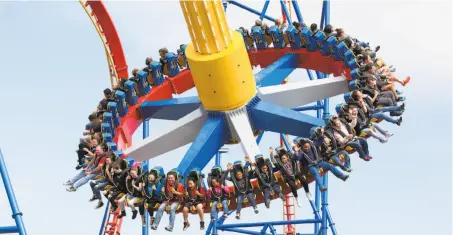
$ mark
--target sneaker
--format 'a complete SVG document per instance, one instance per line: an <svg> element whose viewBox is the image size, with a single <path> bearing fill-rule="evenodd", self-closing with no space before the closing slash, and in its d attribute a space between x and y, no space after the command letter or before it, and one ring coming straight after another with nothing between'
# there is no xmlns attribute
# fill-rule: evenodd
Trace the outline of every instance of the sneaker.
<svg viewBox="0 0 453 235"><path fill-rule="evenodd" d="M285 196L281 193L279 195L280 199L285 200Z"/></svg>
<svg viewBox="0 0 453 235"><path fill-rule="evenodd" d="M121 211L121 212L117 217L118 219L122 219L121 218L126 216L126 212L125 211Z"/></svg>
<svg viewBox="0 0 453 235"><path fill-rule="evenodd" d="M396 94L398 95L402 95L404 93L402 91L398 90L396 90Z"/></svg>
<svg viewBox="0 0 453 235"><path fill-rule="evenodd" d="M138 212L139 211L135 210L132 212L132 219L136 219Z"/></svg>
<svg viewBox="0 0 453 235"><path fill-rule="evenodd" d="M72 186L73 184L68 180L68 181L62 184L65 186Z"/></svg>
<svg viewBox="0 0 453 235"><path fill-rule="evenodd" d="M259 213L259 210L256 208L254 208L254 213L257 214Z"/></svg>
<svg viewBox="0 0 453 235"><path fill-rule="evenodd" d="M404 103L400 105L401 111L403 111L404 113L405 109L405 103Z"/></svg>
<svg viewBox="0 0 453 235"><path fill-rule="evenodd" d="M389 137L393 136L393 133L391 133L387 131L386 133L385 131L385 137L389 138Z"/></svg>
<svg viewBox="0 0 453 235"><path fill-rule="evenodd" d="M346 168L346 172L350 173L351 172L354 170L351 168Z"/></svg>
<svg viewBox="0 0 453 235"><path fill-rule="evenodd" d="M236 214L235 218L239 220L240 218L240 214Z"/></svg>
<svg viewBox="0 0 453 235"><path fill-rule="evenodd" d="M395 101L400 102L407 100L406 99L406 98L402 96L399 96L397 100Z"/></svg>
<svg viewBox="0 0 453 235"><path fill-rule="evenodd" d="M270 208L270 200L269 199L265 201L265 204L266 208Z"/></svg>
<svg viewBox="0 0 453 235"><path fill-rule="evenodd" d="M104 206L104 203L101 201L99 201L95 208L96 209L98 209Z"/></svg>
<svg viewBox="0 0 453 235"><path fill-rule="evenodd" d="M98 199L96 195L93 195L92 198L89 199L89 202L92 202Z"/></svg>
<svg viewBox="0 0 453 235"><path fill-rule="evenodd" d="M321 188L320 186L320 191L323 192L327 190L327 187L323 186Z"/></svg>
<svg viewBox="0 0 453 235"><path fill-rule="evenodd" d="M306 192L306 196L309 201L313 201L313 198L310 192Z"/></svg>
<svg viewBox="0 0 453 235"><path fill-rule="evenodd" d="M151 226L152 231L153 230L157 230L157 226Z"/></svg>
<svg viewBox="0 0 453 235"><path fill-rule="evenodd" d="M142 227L146 227L146 221L145 216L141 216L142 220Z"/></svg>
<svg viewBox="0 0 453 235"><path fill-rule="evenodd" d="M345 175L342 179L344 181L346 181L349 177L349 175Z"/></svg>
<svg viewBox="0 0 453 235"><path fill-rule="evenodd" d="M388 141L388 139L380 139L379 141L382 143L387 143Z"/></svg>
<svg viewBox="0 0 453 235"><path fill-rule="evenodd" d="M376 52L378 52L380 50L380 46L378 46L380 45L376 46L375 51Z"/></svg>
<svg viewBox="0 0 453 235"><path fill-rule="evenodd" d="M298 198L294 198L296 199L296 203L299 208L302 207L300 202L299 202Z"/></svg>
<svg viewBox="0 0 453 235"><path fill-rule="evenodd" d="M82 165L78 165L74 168L77 170L80 170L82 167Z"/></svg>
<svg viewBox="0 0 453 235"><path fill-rule="evenodd" d="M200 221L200 230L204 230L205 228L205 222L204 221Z"/></svg>
<svg viewBox="0 0 453 235"><path fill-rule="evenodd" d="M190 227L190 223L186 222L182 223L184 224L183 229L183 231L185 231L189 228L187 227Z"/></svg>
<svg viewBox="0 0 453 235"><path fill-rule="evenodd" d="M170 232L172 232L173 228L171 227L165 227L165 231L166 230Z"/></svg>
<svg viewBox="0 0 453 235"><path fill-rule="evenodd" d="M390 68L391 68L395 67L392 65L387 66Z"/></svg>
<svg viewBox="0 0 453 235"><path fill-rule="evenodd" d="M223 219L226 219L228 216L227 212L226 214L225 212L222 216Z"/></svg>
<svg viewBox="0 0 453 235"><path fill-rule="evenodd" d="M155 218L154 217L150 217L150 224L154 224Z"/></svg>
<svg viewBox="0 0 453 235"><path fill-rule="evenodd" d="M75 192L76 190L77 189L72 186L71 186L65 190L69 191L67 192Z"/></svg>
<svg viewBox="0 0 453 235"><path fill-rule="evenodd" d="M396 123L399 127L401 125L402 121L402 117L400 117L397 121Z"/></svg>

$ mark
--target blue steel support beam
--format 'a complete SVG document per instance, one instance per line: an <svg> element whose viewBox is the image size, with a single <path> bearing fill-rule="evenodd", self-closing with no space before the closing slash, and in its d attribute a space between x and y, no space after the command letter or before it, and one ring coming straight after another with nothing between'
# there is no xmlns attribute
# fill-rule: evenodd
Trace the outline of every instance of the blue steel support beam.
<svg viewBox="0 0 453 235"><path fill-rule="evenodd" d="M321 235L327 235L328 230L327 223L327 212L328 200L328 196L327 191L326 191L322 193L322 212L321 231ZM323 184L326 186L324 187L328 187L328 174L324 174L323 179Z"/></svg>
<svg viewBox="0 0 453 235"><path fill-rule="evenodd" d="M22 214L20 211L14 192L9 176L3 156L3 155L0 148L0 174L2 178L4 187L5 187L6 195L7 195L12 212L12 216L14 219L16 224L15 229L16 227L17 231L13 231L20 234L21 235L25 235L27 234L22 218ZM7 228L9 231L12 227L8 226L3 228L6 232ZM0 232L1 230L2 228L0 228Z"/></svg>
<svg viewBox="0 0 453 235"><path fill-rule="evenodd" d="M265 132L266 131L263 131L257 136L256 143L259 144Z"/></svg>
<svg viewBox="0 0 453 235"><path fill-rule="evenodd" d="M263 20L268 8L269 4L270 4L270 0L266 0L260 15L260 19L261 21Z"/></svg>
<svg viewBox="0 0 453 235"><path fill-rule="evenodd" d="M294 9L295 12L299 22L303 22L304 21L302 15L300 8L298 4L298 1L296 0L292 0L292 2Z"/></svg>
<svg viewBox="0 0 453 235"><path fill-rule="evenodd" d="M281 221L275 221L261 222L249 223L229 224L218 225L217 228L219 229L236 228L255 227L261 227L266 225L270 225L274 226L292 224L311 224L317 222L319 222L319 220L313 219L307 219L303 220L299 220Z"/></svg>
<svg viewBox="0 0 453 235"><path fill-rule="evenodd" d="M280 0L280 4L284 14L286 18L288 23L291 24L292 22L290 15L287 8L286 7L285 2L284 0Z"/></svg>
<svg viewBox="0 0 453 235"><path fill-rule="evenodd" d="M191 145L189 149L181 161L178 167L178 171L184 176L188 174L190 170L197 167L202 170L209 162L212 158L224 144L229 137L228 126L225 119L225 115L221 113L209 113L208 118L203 125L199 132L197 136Z"/></svg>
<svg viewBox="0 0 453 235"><path fill-rule="evenodd" d="M229 2L229 3L237 6L241 8L257 15L261 17L261 12L258 11L247 6L240 3L236 1L231 0L227 2ZM264 14L264 18L269 20L273 22L275 22L275 18L273 18Z"/></svg>
<svg viewBox="0 0 453 235"><path fill-rule="evenodd" d="M224 9L225 13L227 10L228 2L226 0L222 0L222 2Z"/></svg>
<svg viewBox="0 0 453 235"><path fill-rule="evenodd" d="M322 109L325 107L322 105L313 105L311 106L304 106L293 108L292 109L292 110L297 111L304 111L317 110Z"/></svg>
<svg viewBox="0 0 453 235"><path fill-rule="evenodd" d="M324 20L325 24L330 24L330 0L325 0L323 1L324 15ZM329 100L327 97L325 100L324 98L324 103L323 118L326 122L327 121L330 115L330 109ZM327 77L326 75L325 77Z"/></svg>
<svg viewBox="0 0 453 235"><path fill-rule="evenodd" d="M335 223L334 223L332 218L328 207L326 208L327 212L327 217L331 231L333 235L337 235L337 232L335 227Z"/></svg>
<svg viewBox="0 0 453 235"><path fill-rule="evenodd" d="M313 126L320 126L324 124L323 120L318 119L306 114L295 111L270 103L264 101L260 101L255 104L249 106L249 115L253 124L256 129L288 134L296 136L309 136L310 130Z"/></svg>
<svg viewBox="0 0 453 235"><path fill-rule="evenodd" d="M284 134L280 134L280 138L282 139L285 146L287 150L287 151L292 152L293 152L292 149L292 148Z"/></svg>
<svg viewBox="0 0 453 235"><path fill-rule="evenodd" d="M142 235L148 235L149 233L149 228L150 224L149 215L148 213L145 213L145 224L144 228L142 225ZM149 137L149 120L145 120L142 125L143 125L143 131L142 135L143 139L145 139ZM149 169L149 160L146 160L143 169L143 171L148 171Z"/></svg>
<svg viewBox="0 0 453 235"><path fill-rule="evenodd" d="M108 201L105 207L104 215L102 220L100 229L99 234L99 235L103 235L105 234L104 232L106 221L108 221L110 217L109 208L110 208L110 204Z"/></svg>
<svg viewBox="0 0 453 235"><path fill-rule="evenodd" d="M316 183L315 188L315 209L319 214L320 202L320 195L321 193L319 189L319 184ZM317 234L319 233L319 223L315 223L314 226L314 233ZM315 218L316 220L316 215Z"/></svg>
<svg viewBox="0 0 453 235"><path fill-rule="evenodd" d="M153 101L149 102L145 101L140 107L140 111L141 115L144 120L152 118L156 119L173 120L178 120L188 114L199 108L201 104L198 97L192 97L176 98L170 99Z"/></svg>
<svg viewBox="0 0 453 235"><path fill-rule="evenodd" d="M281 84L284 80L286 78L298 67L297 57L295 53L288 53L274 62L270 65L256 74L255 77L256 83L258 87L263 87L277 85Z"/></svg>
<svg viewBox="0 0 453 235"><path fill-rule="evenodd" d="M0 234L4 234L19 233L19 228L16 226L6 226L4 227L0 227Z"/></svg>

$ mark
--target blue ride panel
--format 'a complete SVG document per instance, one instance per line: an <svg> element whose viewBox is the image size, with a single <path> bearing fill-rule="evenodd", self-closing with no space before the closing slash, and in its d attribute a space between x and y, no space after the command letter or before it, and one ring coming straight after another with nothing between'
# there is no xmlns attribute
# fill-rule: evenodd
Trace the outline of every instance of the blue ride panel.
<svg viewBox="0 0 453 235"><path fill-rule="evenodd" d="M258 50L264 50L268 48L268 46L263 30L259 27L255 26L253 27L252 28L252 37Z"/></svg>
<svg viewBox="0 0 453 235"><path fill-rule="evenodd" d="M117 159L119 159L123 157L123 152L120 150L116 150L118 151L114 151L113 154L116 158Z"/></svg>
<svg viewBox="0 0 453 235"><path fill-rule="evenodd" d="M128 167L132 167L135 161L133 158L129 157L125 158L126 162L127 160L128 166Z"/></svg>
<svg viewBox="0 0 453 235"><path fill-rule="evenodd" d="M350 91L354 91L355 90L360 89L358 82L358 80L353 80L349 82L348 85Z"/></svg>
<svg viewBox="0 0 453 235"><path fill-rule="evenodd" d="M318 50L318 48L317 41L315 37L310 35L307 47L307 50L310 52L314 52Z"/></svg>
<svg viewBox="0 0 453 235"><path fill-rule="evenodd" d="M348 49L350 50L348 50L344 53L344 57L346 62L351 60L352 59L356 58L355 57L355 56L352 50Z"/></svg>
<svg viewBox="0 0 453 235"><path fill-rule="evenodd" d="M253 39L245 32L240 29L236 30L238 32L242 35L244 42L245 45L247 50L249 50L253 48L254 48Z"/></svg>
<svg viewBox="0 0 453 235"><path fill-rule="evenodd" d="M284 40L283 35L281 31L278 27L274 25L275 26L271 26L269 32L270 36L271 36L274 47L274 48L281 49L285 48L286 47L286 43Z"/></svg>
<svg viewBox="0 0 453 235"><path fill-rule="evenodd" d="M150 168L150 173L153 172L155 173L156 178L160 177L164 177L165 176L165 172L163 168L164 167L158 166L154 166L151 170Z"/></svg>
<svg viewBox="0 0 453 235"><path fill-rule="evenodd" d="M152 83L150 83L151 85L156 86L157 86L163 83L164 81L164 77L163 72L162 65L160 62L154 61L152 62L151 63L151 71Z"/></svg>
<svg viewBox="0 0 453 235"><path fill-rule="evenodd" d="M352 79L355 80L360 78L361 77L359 69L355 69L351 70L350 74Z"/></svg>
<svg viewBox="0 0 453 235"><path fill-rule="evenodd" d="M112 121L115 127L119 126L120 122L120 119L117 108L117 103L115 102L109 102L107 106L107 111L111 113L112 115Z"/></svg>
<svg viewBox="0 0 453 235"><path fill-rule="evenodd" d="M256 85L259 87L272 86L281 84L284 80L286 78L298 67L298 57L293 53L289 53L279 59L259 72L255 75Z"/></svg>
<svg viewBox="0 0 453 235"><path fill-rule="evenodd" d="M351 99L351 92L348 92L344 94L344 100L345 102L349 102L353 100L349 100Z"/></svg>
<svg viewBox="0 0 453 235"><path fill-rule="evenodd" d="M197 136L191 145L189 149L181 161L177 169L183 176L187 176L190 170L194 168L198 168L203 169L209 162L228 139L230 137L229 134L228 125L226 122L224 113L208 113L208 117L199 132Z"/></svg>
<svg viewBox="0 0 453 235"><path fill-rule="evenodd" d="M110 133L112 136L113 137L115 136L113 130L112 132L111 125L109 123L105 123L105 122L101 124L101 131L103 134Z"/></svg>
<svg viewBox="0 0 453 235"><path fill-rule="evenodd" d="M124 86L126 91L126 100L127 104L131 105L131 106L136 104L138 101L138 97L136 93L135 86L135 82L128 80L130 81L125 82Z"/></svg>
<svg viewBox="0 0 453 235"><path fill-rule="evenodd" d="M335 110L337 114L340 114L341 110L343 104L339 103L341 104L338 104L335 106Z"/></svg>
<svg viewBox="0 0 453 235"><path fill-rule="evenodd" d="M172 52L168 52L165 56L167 62L166 64L168 72L168 76L173 77L178 75L180 71L179 68L177 59L177 55L176 54Z"/></svg>
<svg viewBox="0 0 453 235"><path fill-rule="evenodd" d="M137 92L140 97L145 95L149 93L150 91L150 86L147 79L148 75L148 73L142 70L137 73L138 81L136 88L137 86Z"/></svg>
<svg viewBox="0 0 453 235"><path fill-rule="evenodd" d="M330 36L325 40L324 41L324 45L322 51L321 49L321 54L325 56L334 55L335 53L336 48L337 40L334 36Z"/></svg>
<svg viewBox="0 0 453 235"><path fill-rule="evenodd" d="M324 46L324 42L326 38L326 36L324 32L320 31L319 31L313 36L316 42L318 49L322 51L322 50Z"/></svg>
<svg viewBox="0 0 453 235"><path fill-rule="evenodd" d="M259 100L259 102L253 101L247 105L251 122L256 129L299 136L309 136L309 132L311 127L324 125L324 121L322 119L318 119L309 115L305 114L283 107L267 102Z"/></svg>
<svg viewBox="0 0 453 235"><path fill-rule="evenodd" d="M120 117L121 117L125 116L128 112L128 107L126 101L126 94L122 91L116 91L115 93L115 97L117 101L118 99L117 107L118 113Z"/></svg>
<svg viewBox="0 0 453 235"><path fill-rule="evenodd" d="M140 106L140 110L142 119L147 119L151 118L155 119L174 120L178 120L183 117L190 113L198 108L201 104L198 97L184 97L182 98L178 98L163 100L152 101L148 102L146 101Z"/></svg>
<svg viewBox="0 0 453 235"><path fill-rule="evenodd" d="M107 142L107 145L106 143L109 152L113 152L117 151L117 145L113 142Z"/></svg>
<svg viewBox="0 0 453 235"><path fill-rule="evenodd" d="M113 140L113 138L111 134L109 133L104 133L102 134L103 142L105 143L112 142Z"/></svg>
<svg viewBox="0 0 453 235"><path fill-rule="evenodd" d="M347 61L346 65L349 69L353 70L358 68L359 66L359 65L354 57L353 59L352 59L348 61Z"/></svg>
<svg viewBox="0 0 453 235"><path fill-rule="evenodd" d="M103 115L103 122L109 123L110 125L111 130L115 129L115 127L113 123L112 116L112 114L108 112L104 112Z"/></svg>
<svg viewBox="0 0 453 235"><path fill-rule="evenodd" d="M334 58L334 60L339 61L345 61L344 59L344 55L348 49L347 45L343 42L339 42L336 46L336 50Z"/></svg>
<svg viewBox="0 0 453 235"><path fill-rule="evenodd" d="M301 36L297 30L291 25L290 24L286 30L286 34L288 38L289 44L290 42L290 46L293 50L297 50L303 47L302 46Z"/></svg>
<svg viewBox="0 0 453 235"><path fill-rule="evenodd" d="M187 45L186 44L182 44L180 47L180 49L178 53L178 63L180 66L181 67L187 67L185 68L189 69L189 67L186 56L185 51L187 47Z"/></svg>
<svg viewBox="0 0 453 235"><path fill-rule="evenodd" d="M309 45L312 32L307 28L303 28L301 34L302 45L305 47L309 47L307 46Z"/></svg>

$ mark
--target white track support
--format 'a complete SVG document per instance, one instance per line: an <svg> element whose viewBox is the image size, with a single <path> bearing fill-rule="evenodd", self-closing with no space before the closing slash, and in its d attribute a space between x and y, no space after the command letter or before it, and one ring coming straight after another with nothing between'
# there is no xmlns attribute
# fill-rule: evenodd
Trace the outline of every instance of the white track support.
<svg viewBox="0 0 453 235"><path fill-rule="evenodd" d="M292 83L288 83L283 85L272 86L259 88L258 96L263 100L283 107L292 108L309 104L313 102L345 93L349 91L348 82L344 76L332 77L310 81L304 81Z"/></svg>
<svg viewBox="0 0 453 235"><path fill-rule="evenodd" d="M133 158L137 161L142 161L150 159L185 145L193 142L207 118L206 111L201 107L173 123L170 128L165 129L143 140L130 148L126 149L125 154Z"/></svg>
<svg viewBox="0 0 453 235"><path fill-rule="evenodd" d="M248 117L247 111L245 107L242 107L231 111L227 111L226 114L232 136L237 136L241 142L241 146L244 152L248 156L253 160L256 155L261 154L255 138Z"/></svg>

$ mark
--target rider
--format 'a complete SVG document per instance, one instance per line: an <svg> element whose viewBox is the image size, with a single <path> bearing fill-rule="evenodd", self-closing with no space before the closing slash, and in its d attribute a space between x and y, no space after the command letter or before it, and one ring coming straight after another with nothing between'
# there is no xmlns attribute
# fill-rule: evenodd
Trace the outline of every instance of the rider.
<svg viewBox="0 0 453 235"><path fill-rule="evenodd" d="M163 215L164 211L166 211L170 214L169 219L169 225L164 229L171 232L174 226L176 211L179 207L180 201L179 197L184 196L184 187L179 181L179 174L175 169L167 173L166 181L164 187L162 187L161 193L163 202L158 209L154 222L151 229L156 230L158 226Z"/></svg>
<svg viewBox="0 0 453 235"><path fill-rule="evenodd" d="M102 200L101 191L102 190L108 185L109 185L112 180L113 171L112 170L112 158L108 157L105 159L105 163L102 167L102 175L103 177L99 179L91 181L90 184L93 194L92 198L88 201L92 202L98 199L98 203L95 209L101 208L104 204Z"/></svg>
<svg viewBox="0 0 453 235"><path fill-rule="evenodd" d="M276 155L274 155L274 150L271 146L269 149L270 155L271 160L280 172L286 182L289 186L296 200L298 206L301 207L301 205L298 199L296 180L299 180L303 186L306 193L307 198L312 201L312 197L309 191L308 183L306 181L296 161L297 157L293 154L289 152L282 148L279 148Z"/></svg>
<svg viewBox="0 0 453 235"><path fill-rule="evenodd" d="M133 214L132 215L132 219L135 219L137 217L138 211L135 207L135 202L140 202L142 194L141 193L143 185L143 181L141 176L139 179L139 169L136 167L132 167L129 171L129 175L126 177L125 182L127 192L127 196L125 196L118 200L121 211L121 214L117 217L120 218L126 216L125 208L124 206L124 202L127 201L127 205L131 208Z"/></svg>
<svg viewBox="0 0 453 235"><path fill-rule="evenodd" d="M145 215L144 217L145 209L145 204L148 204L147 210L149 214L150 218L150 224L154 224L154 211L156 204L161 203L161 192L162 186L161 179L157 172L151 170L148 175L144 176L144 184L142 192L143 192L144 199L139 207L139 212L142 218L142 222L143 226L146 226Z"/></svg>
<svg viewBox="0 0 453 235"><path fill-rule="evenodd" d="M235 188L235 193L237 201L236 215L236 219L240 219L240 214L242 207L243 202L245 196L251 204L254 209L255 214L259 213L256 203L251 183L250 184L250 179L254 173L247 168L243 167L241 163L237 163L233 166L234 165L228 162L227 169L227 175L225 179L232 182Z"/></svg>
<svg viewBox="0 0 453 235"><path fill-rule="evenodd" d="M188 220L189 211L195 211L198 213L200 220L200 229L204 231L204 213L203 208L205 200L205 191L201 185L201 179L197 180L191 177L187 181L187 188L185 193L185 197L183 210L184 226L183 231L186 231L190 224Z"/></svg>
<svg viewBox="0 0 453 235"><path fill-rule="evenodd" d="M246 162L250 164L252 167L253 178L257 178L260 188L263 192L265 205L268 209L270 206L270 202L271 190L276 194L283 200L285 199L284 195L281 192L280 187L276 181L275 182L275 177L272 171L271 163L269 162L264 160L262 155L258 155L255 160L255 163L251 163L250 157L246 157Z"/></svg>
<svg viewBox="0 0 453 235"><path fill-rule="evenodd" d="M222 178L213 177L211 180L210 185L208 192L208 198L209 196L211 203L212 201L211 210L211 220L214 221L217 216L217 211L223 209L223 213L222 218L226 219L228 216L228 199L230 191L229 192L229 187L225 186L222 182L224 182Z"/></svg>

